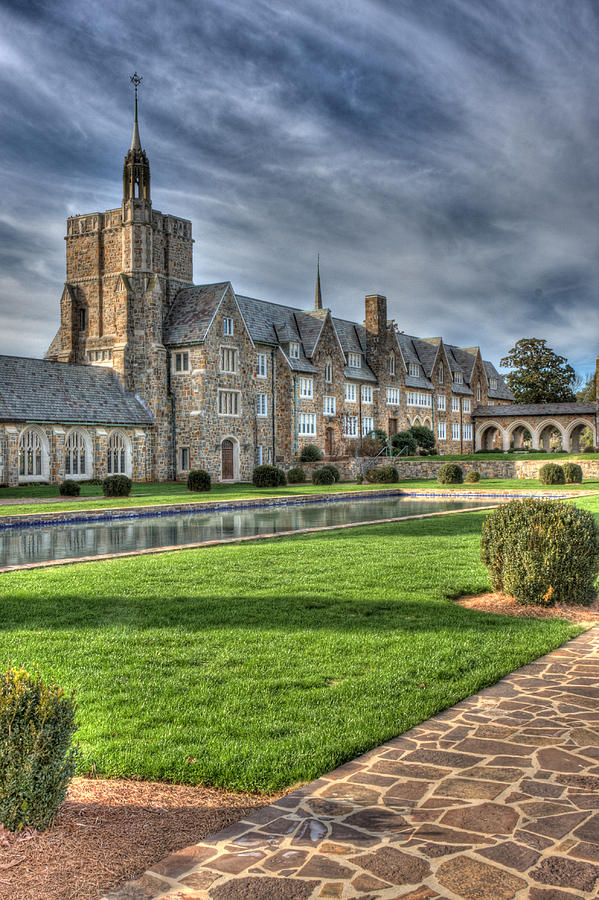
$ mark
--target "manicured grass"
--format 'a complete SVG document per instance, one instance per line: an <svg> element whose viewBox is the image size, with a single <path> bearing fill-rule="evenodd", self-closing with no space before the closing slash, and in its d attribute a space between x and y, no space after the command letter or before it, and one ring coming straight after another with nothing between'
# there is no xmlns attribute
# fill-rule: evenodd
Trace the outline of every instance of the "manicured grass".
<svg viewBox="0 0 599 900"><path fill-rule="evenodd" d="M82 773L212 784L235 789L269 791L313 778L410 727L566 641L581 630L562 620L517 619L483 614L456 606L446 598L488 589L488 578L478 559L482 513L467 514L230 546L0 575L0 661L38 667L69 690L76 688L79 710Z"/></svg>
<svg viewBox="0 0 599 900"><path fill-rule="evenodd" d="M290 485L280 488L256 488L250 483L214 484L208 493L191 493L183 483L134 483L130 497L107 499L99 495L101 488L93 485L82 485L81 496L89 499L72 501L68 499L60 503L48 503L0 505L0 516L34 513L154 505L191 502L277 496L281 497L332 492L388 489L395 486L420 490L440 489L461 490L524 490L546 488L550 490L571 489L599 490L599 480L585 480L582 485L564 485L541 486L537 479L482 479L479 483L458 485L441 485L434 479L411 479L400 481L398 485L345 482L321 486L310 484ZM58 497L58 487L54 485L38 485L32 484L14 488L0 488L0 499L36 498L40 499Z"/></svg>

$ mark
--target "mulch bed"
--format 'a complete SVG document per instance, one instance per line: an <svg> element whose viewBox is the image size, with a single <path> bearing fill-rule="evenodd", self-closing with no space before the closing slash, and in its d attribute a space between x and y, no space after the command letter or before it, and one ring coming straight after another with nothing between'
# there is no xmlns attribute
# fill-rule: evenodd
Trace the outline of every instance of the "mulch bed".
<svg viewBox="0 0 599 900"><path fill-rule="evenodd" d="M140 876L150 866L173 851L193 844L206 835L219 830L242 818L251 810L271 802L277 797L229 793L209 788L157 783L76 778L53 826L44 833L29 831L13 834L0 829L0 899L8 900L98 900L103 894L124 882Z"/></svg>
<svg viewBox="0 0 599 900"><path fill-rule="evenodd" d="M522 605L513 598L499 593L488 592L478 595L465 595L455 600L458 604L464 607L490 613L520 617L549 618L561 618L578 624L591 626L599 624L599 599L589 606L583 606L571 604L556 604L552 606Z"/></svg>

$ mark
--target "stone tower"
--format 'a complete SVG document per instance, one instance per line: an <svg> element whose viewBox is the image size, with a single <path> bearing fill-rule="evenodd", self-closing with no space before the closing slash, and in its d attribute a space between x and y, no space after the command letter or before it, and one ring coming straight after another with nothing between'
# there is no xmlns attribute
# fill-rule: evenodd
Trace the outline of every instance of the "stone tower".
<svg viewBox="0 0 599 900"><path fill-rule="evenodd" d="M70 217L67 221L66 246L67 278L61 301L61 324L45 358L71 363L80 363L113 367L125 390L133 392L146 402L156 417L157 447L153 466L155 477L169 477L171 428L171 411L168 387L168 355L162 341L163 321L177 291L192 284L193 273L191 221L152 209L149 161L140 141L137 88L141 80L136 73L131 80L135 88L135 107L132 142L124 160L122 204L119 208Z"/></svg>

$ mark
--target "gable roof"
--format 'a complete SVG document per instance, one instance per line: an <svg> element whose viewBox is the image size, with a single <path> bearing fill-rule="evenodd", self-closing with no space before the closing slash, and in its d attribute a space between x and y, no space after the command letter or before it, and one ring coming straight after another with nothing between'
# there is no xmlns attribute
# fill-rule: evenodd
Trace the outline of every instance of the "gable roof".
<svg viewBox="0 0 599 900"><path fill-rule="evenodd" d="M153 423L153 416L146 406L134 395L123 390L117 377L111 368L88 365L72 365L64 362L7 356L0 356L0 421L25 421L119 425L149 425Z"/></svg>
<svg viewBox="0 0 599 900"><path fill-rule="evenodd" d="M178 292L170 309L165 319L163 330L165 344L173 344L177 345L202 342L205 337L211 322L227 290L230 286L229 282L206 285L200 285L182 289Z"/></svg>
<svg viewBox="0 0 599 900"><path fill-rule="evenodd" d="M488 397L492 399L502 399L512 401L514 400L514 395L505 383L503 377L499 374L494 366L491 362L483 360L483 364L489 385L488 390ZM497 379L497 388L490 388L490 382L491 377Z"/></svg>
<svg viewBox="0 0 599 900"><path fill-rule="evenodd" d="M598 406L596 402L567 402L563 403L517 404L484 405L476 406L472 412L472 417L527 416L537 416L541 415L552 416L563 414L590 414L594 415L597 411Z"/></svg>

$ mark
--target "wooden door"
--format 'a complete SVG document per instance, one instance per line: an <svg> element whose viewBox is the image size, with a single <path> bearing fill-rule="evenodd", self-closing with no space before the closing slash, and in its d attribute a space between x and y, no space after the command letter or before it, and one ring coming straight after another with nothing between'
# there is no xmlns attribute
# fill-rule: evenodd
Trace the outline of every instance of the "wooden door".
<svg viewBox="0 0 599 900"><path fill-rule="evenodd" d="M325 435L325 454L328 456L333 456L334 450L334 432L332 427L327 427Z"/></svg>
<svg viewBox="0 0 599 900"><path fill-rule="evenodd" d="M222 480L233 480L234 476L234 454L233 441L227 439L222 442Z"/></svg>
<svg viewBox="0 0 599 900"><path fill-rule="evenodd" d="M389 433L389 437L391 437L395 434L397 433L397 419L395 418L390 418L389 421L389 427L388 429Z"/></svg>

